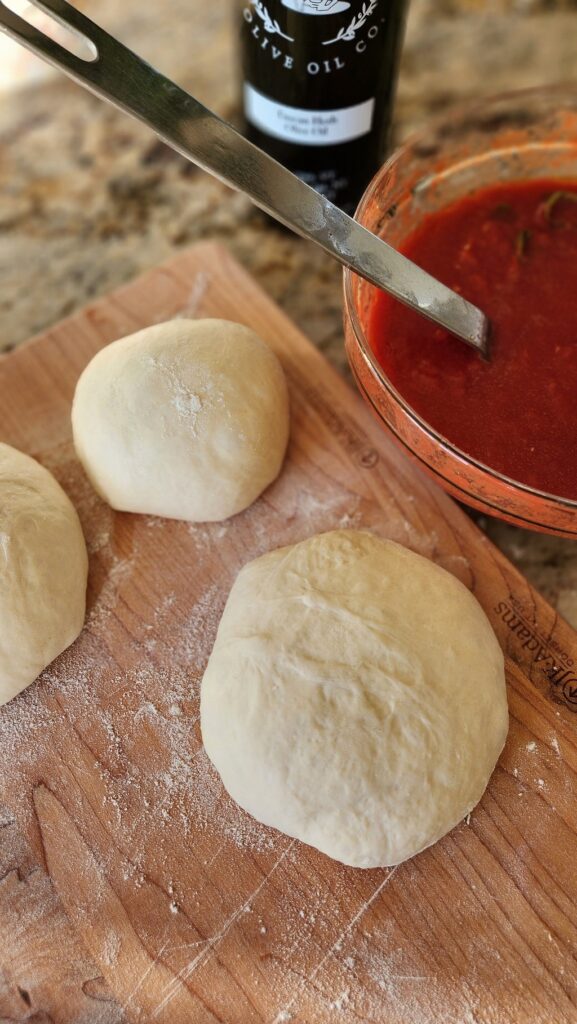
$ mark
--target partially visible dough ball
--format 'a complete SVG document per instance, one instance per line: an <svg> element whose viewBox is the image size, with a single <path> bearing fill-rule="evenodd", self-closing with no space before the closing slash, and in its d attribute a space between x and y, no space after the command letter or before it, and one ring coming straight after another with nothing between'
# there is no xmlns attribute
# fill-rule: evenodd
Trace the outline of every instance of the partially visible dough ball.
<svg viewBox="0 0 577 1024"><path fill-rule="evenodd" d="M221 320L181 320L156 325L108 345L93 358L78 381L73 405L72 422L76 451L96 491L115 509L199 522L225 519L248 507L279 474L289 434L288 394L284 375L277 357L252 330L239 324Z"/></svg>
<svg viewBox="0 0 577 1024"><path fill-rule="evenodd" d="M505 741L508 725L503 655L488 619L472 594L452 575L414 552L365 532L343 530L326 533L265 555L243 567L230 593L201 687L201 721L204 746L231 796L255 818L313 846L348 865L365 868L397 864L438 840L464 817L481 798Z"/></svg>
<svg viewBox="0 0 577 1024"><path fill-rule="evenodd" d="M88 560L82 529L74 507L54 477L35 460L7 445L0 443L0 704L4 704L31 683L50 662L74 641L82 629L85 613Z"/></svg>

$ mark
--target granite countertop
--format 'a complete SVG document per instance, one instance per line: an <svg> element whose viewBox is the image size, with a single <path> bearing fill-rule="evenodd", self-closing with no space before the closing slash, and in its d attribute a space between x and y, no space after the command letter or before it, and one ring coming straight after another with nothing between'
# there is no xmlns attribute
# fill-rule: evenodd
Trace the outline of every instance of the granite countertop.
<svg viewBox="0 0 577 1024"><path fill-rule="evenodd" d="M0 350L9 349L101 294L202 238L221 239L336 366L346 372L342 338L340 268L309 244L276 229L247 202L170 152L146 130L40 64L6 43L1 55L0 87L13 63L26 84L5 94L0 110L0 276L2 281ZM396 133L399 140L434 114L465 98L571 78L574 66L577 1L569 0L412 0L396 112ZM180 0L142 5L134 0L85 0L77 5L224 117L236 117L233 4ZM569 621L577 627L577 544L568 540L549 538L477 516L482 527Z"/></svg>

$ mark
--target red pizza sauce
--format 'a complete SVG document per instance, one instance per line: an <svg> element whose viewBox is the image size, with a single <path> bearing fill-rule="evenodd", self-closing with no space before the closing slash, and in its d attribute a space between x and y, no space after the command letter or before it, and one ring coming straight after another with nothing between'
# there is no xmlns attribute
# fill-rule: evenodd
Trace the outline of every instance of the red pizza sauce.
<svg viewBox="0 0 577 1024"><path fill-rule="evenodd" d="M376 291L369 324L369 341L388 378L414 410L439 433L464 452L501 473L541 491L577 500L577 183L539 180L487 187L427 218L401 248L407 256L485 311L492 324L490 361L485 362L475 351L383 293Z"/></svg>

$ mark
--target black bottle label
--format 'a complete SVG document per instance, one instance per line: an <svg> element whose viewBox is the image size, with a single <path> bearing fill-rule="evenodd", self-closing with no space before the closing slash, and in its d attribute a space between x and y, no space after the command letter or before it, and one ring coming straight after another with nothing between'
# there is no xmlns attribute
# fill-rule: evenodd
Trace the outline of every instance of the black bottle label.
<svg viewBox="0 0 577 1024"><path fill-rule="evenodd" d="M242 43L243 103L249 136L287 166L345 208L353 206L376 169L387 141L406 4L404 0L247 0L242 9L243 24Z"/></svg>

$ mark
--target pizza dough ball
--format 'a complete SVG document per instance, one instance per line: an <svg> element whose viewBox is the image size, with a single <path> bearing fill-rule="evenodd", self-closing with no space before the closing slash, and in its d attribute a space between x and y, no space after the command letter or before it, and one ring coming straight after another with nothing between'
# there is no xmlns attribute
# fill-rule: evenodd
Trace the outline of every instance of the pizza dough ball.
<svg viewBox="0 0 577 1024"><path fill-rule="evenodd" d="M239 324L221 320L181 320L156 325L108 345L93 358L78 380L73 406L72 421L76 451L96 491L115 509L198 522L223 520L248 507L279 474L286 448L289 430L288 394L284 375L277 357L252 330Z"/></svg>
<svg viewBox="0 0 577 1024"><path fill-rule="evenodd" d="M84 623L88 564L85 541L76 511L65 493L50 473L33 459L5 444L0 443L0 705L5 703L30 684L49 663L76 639Z"/></svg>
<svg viewBox="0 0 577 1024"><path fill-rule="evenodd" d="M407 549L364 532L340 529L264 555L243 568L230 592L201 688L201 721L204 746L231 796L255 818L311 845L348 865L366 868L397 864L429 846L455 826L480 800L506 739L508 724L503 655L484 611L466 587L443 569Z"/></svg>

